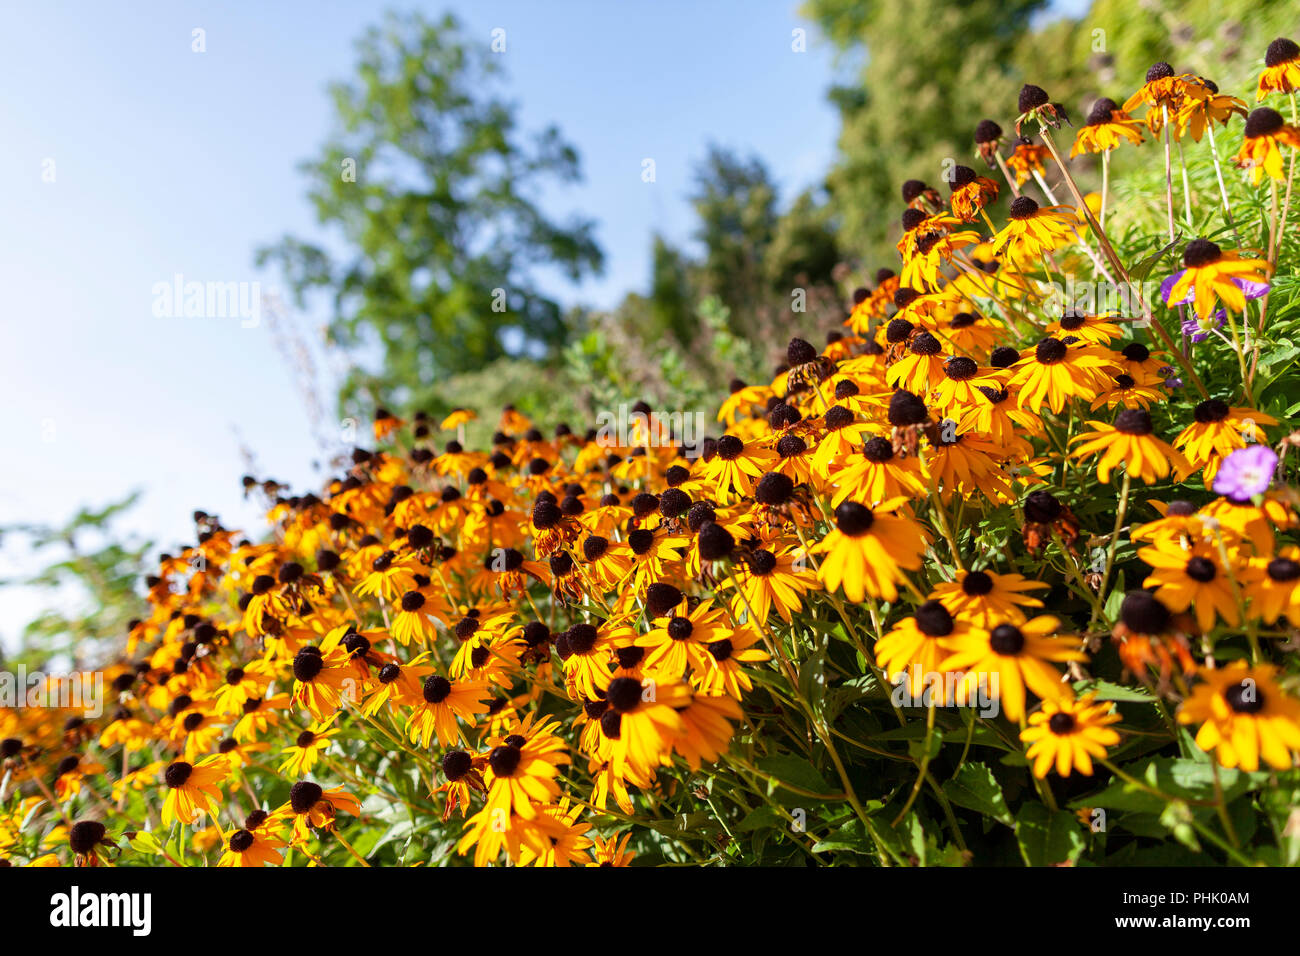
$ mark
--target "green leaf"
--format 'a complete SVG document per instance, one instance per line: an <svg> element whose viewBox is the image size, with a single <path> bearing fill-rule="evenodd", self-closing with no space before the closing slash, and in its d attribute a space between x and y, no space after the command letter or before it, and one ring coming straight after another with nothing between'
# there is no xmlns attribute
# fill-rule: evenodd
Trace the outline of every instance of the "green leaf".
<svg viewBox="0 0 1300 956"><path fill-rule="evenodd" d="M1154 703L1155 699L1144 687L1127 687L1103 680L1076 681L1073 686L1076 693L1081 694L1091 691L1095 692L1097 699L1119 702L1148 703ZM1122 601L1123 594L1117 591Z"/></svg>
<svg viewBox="0 0 1300 956"><path fill-rule="evenodd" d="M1157 264L1169 254L1179 244L1177 239L1162 248L1134 264L1128 271L1130 278L1135 282L1145 281Z"/></svg>
<svg viewBox="0 0 1300 956"><path fill-rule="evenodd" d="M825 840L820 840L812 846L812 853L828 852L850 852L862 855L873 855L874 848L860 820L854 818L839 828Z"/></svg>
<svg viewBox="0 0 1300 956"><path fill-rule="evenodd" d="M784 821L777 809L770 805L762 805L750 811L733 829L741 831L749 831L781 826Z"/></svg>
<svg viewBox="0 0 1300 956"><path fill-rule="evenodd" d="M760 759L757 763L758 768L777 782L798 789L789 791L797 796L805 796L801 791L829 795L835 792L813 765L806 760L792 755L773 755Z"/></svg>
<svg viewBox="0 0 1300 956"><path fill-rule="evenodd" d="M148 855L161 855L162 848L156 837L150 831L138 831L129 842L130 847L140 853Z"/></svg>
<svg viewBox="0 0 1300 956"><path fill-rule="evenodd" d="M956 775L942 785L942 791L952 803L965 808L975 810L1008 826L1014 826L1014 819L1006 803L1000 786L990 769L984 763L965 763Z"/></svg>
<svg viewBox="0 0 1300 956"><path fill-rule="evenodd" d="M1086 842L1078 820L1067 810L1050 811L1044 804L1030 803L1022 807L1016 819L1015 829L1022 857L1029 866L1046 866L1076 861L1085 848Z"/></svg>
<svg viewBox="0 0 1300 956"><path fill-rule="evenodd" d="M1129 767L1129 774L1166 796L1188 800L1216 800L1213 766L1207 761L1181 758L1159 758ZM1138 812L1160 814L1164 812L1168 800L1136 785L1117 779L1097 794L1086 796L1072 802L1071 807L1095 806ZM1269 778L1264 772L1252 774L1220 767L1218 772L1225 799L1229 802L1247 792L1260 788Z"/></svg>

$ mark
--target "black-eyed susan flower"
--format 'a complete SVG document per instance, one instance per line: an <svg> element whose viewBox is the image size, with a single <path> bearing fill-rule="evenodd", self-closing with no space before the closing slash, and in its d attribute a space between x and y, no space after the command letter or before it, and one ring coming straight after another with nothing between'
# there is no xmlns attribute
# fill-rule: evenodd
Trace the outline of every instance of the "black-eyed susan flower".
<svg viewBox="0 0 1300 956"><path fill-rule="evenodd" d="M445 822L458 808L463 818L467 815L473 793L487 793L482 773L486 765L486 757L478 757L464 750L450 748L442 757L439 767L445 782L436 788L430 796L440 792L446 792L447 796L442 818Z"/></svg>
<svg viewBox="0 0 1300 956"><path fill-rule="evenodd" d="M266 811L258 809L249 814L242 827L231 832L226 839L224 852L216 864L220 867L259 867L267 865L279 865L284 861L281 851L287 844L274 833L274 823Z"/></svg>
<svg viewBox="0 0 1300 956"><path fill-rule="evenodd" d="M1125 372L1120 372L1114 376L1109 388L1101 392L1090 404L1091 410L1095 411L1101 408L1132 408L1149 409L1152 405L1164 401L1165 395L1156 384L1142 382Z"/></svg>
<svg viewBox="0 0 1300 956"><path fill-rule="evenodd" d="M1271 93L1287 94L1300 89L1300 46L1287 37L1278 37L1271 42L1266 50L1265 68L1260 74L1257 87L1257 103Z"/></svg>
<svg viewBox="0 0 1300 956"><path fill-rule="evenodd" d="M1056 338L1048 337L1043 339L1013 366L1008 386L1017 389L1017 401L1021 407L1035 412L1045 406L1059 414L1073 397L1093 399L1105 384L1102 375L1114 367L1114 361L1097 347L1082 345L1071 346Z"/></svg>
<svg viewBox="0 0 1300 956"><path fill-rule="evenodd" d="M986 570L959 571L954 581L941 582L936 585L932 596L939 601L956 617L980 627L988 627L999 621L1016 621L1025 619L1024 608L1043 607L1042 601L1025 592L1048 588L1046 584L1028 579L1017 573L1002 574Z"/></svg>
<svg viewBox="0 0 1300 956"><path fill-rule="evenodd" d="M462 736L459 720L472 727L477 723L477 715L487 712L487 682L471 680L453 682L440 675L432 674L424 680L420 701L411 712L405 727L406 734L412 742L417 742L423 747L429 747L435 736L443 747L461 742Z"/></svg>
<svg viewBox="0 0 1300 956"><path fill-rule="evenodd" d="M1194 469L1180 451L1155 436L1151 416L1147 410L1126 408L1117 414L1113 424L1088 420L1087 425L1091 430L1074 437L1071 441L1079 444L1073 456L1080 459L1098 455L1097 474L1100 482L1109 483L1111 472L1122 463L1128 474L1141 479L1145 484L1153 484L1173 473L1180 480Z"/></svg>
<svg viewBox="0 0 1300 956"><path fill-rule="evenodd" d="M412 566L412 558L387 549L372 560L369 572L363 577L354 590L355 595L362 597L371 594L377 594L389 601L397 601L402 594L415 589L415 572Z"/></svg>
<svg viewBox="0 0 1300 956"><path fill-rule="evenodd" d="M600 588L605 591L612 590L627 577L633 566L634 562L630 548L626 543L610 539L600 535L590 534L581 543L583 573Z"/></svg>
<svg viewBox="0 0 1300 956"><path fill-rule="evenodd" d="M1279 770L1291 768L1294 752L1300 751L1300 702L1284 693L1275 680L1277 668L1266 663L1251 667L1241 660L1220 669L1201 671L1202 680L1178 710L1178 721L1184 724L1201 724L1194 739L1202 749L1214 753L1223 766L1253 772L1259 768L1260 760Z"/></svg>
<svg viewBox="0 0 1300 956"><path fill-rule="evenodd" d="M1169 541L1140 549L1137 556L1154 569L1144 582L1144 586L1155 588L1156 597L1173 611L1192 611L1202 631L1208 632L1213 626L1217 615L1230 625L1235 625L1241 620L1231 580L1238 569L1222 567L1222 558L1217 548L1207 544L1198 544L1190 548L1181 548Z"/></svg>
<svg viewBox="0 0 1300 956"><path fill-rule="evenodd" d="M948 669L943 665L950 652L940 641L953 637L968 637L974 629L971 624L955 618L940 601L928 600L920 605L912 616L904 618L876 642L873 654L888 679L897 683L906 678L910 695L914 698L933 699L933 692L927 697L927 686ZM934 703L939 706L956 702L947 700L946 689Z"/></svg>
<svg viewBox="0 0 1300 956"><path fill-rule="evenodd" d="M1072 695L1052 662L1086 661L1074 638L1059 635L1063 623L1052 615L1041 615L1018 624L1000 623L989 630L973 629L964 634L941 639L941 646L951 653L944 663L946 669L965 672L964 681L969 692L974 692L981 683L985 683L989 693L996 693L1008 720L1019 723L1025 712L1026 688L1044 700L1058 700Z"/></svg>
<svg viewBox="0 0 1300 956"><path fill-rule="evenodd" d="M834 511L835 527L812 551L823 556L818 572L819 580L830 591L842 590L851 601L860 602L868 595L890 601L897 599L897 585L905 580L903 570L920 570L922 556L927 546L925 532L910 517L892 512L901 502L886 502L874 510L858 502L844 501Z"/></svg>
<svg viewBox="0 0 1300 956"><path fill-rule="evenodd" d="M279 767L279 771L293 777L299 777L308 774L319 760L322 753L329 748L333 739L339 734L339 728L333 726L333 717L326 721L316 722L299 733L293 745L284 749L283 754L285 758Z"/></svg>
<svg viewBox="0 0 1300 956"><path fill-rule="evenodd" d="M950 415L960 414L961 409L979 404L979 390L985 388L997 388L1001 383L993 370L982 369L974 359L961 355L948 358L944 361L942 377L933 385L933 403L936 408Z"/></svg>
<svg viewBox="0 0 1300 956"><path fill-rule="evenodd" d="M997 199L999 192L998 184L990 179L978 175L975 170L967 166L958 165L953 170L949 184L951 193L950 202L953 214L963 222L974 222L985 207Z"/></svg>
<svg viewBox="0 0 1300 956"><path fill-rule="evenodd" d="M1105 758L1108 748L1119 743L1119 733L1110 726L1121 719L1110 701L1095 701L1095 694L1089 693L1076 698L1068 696L1045 700L1041 708L1028 717L1028 726L1021 731L1020 737L1028 746L1026 754L1035 777L1044 778L1053 767L1061 777L1076 771L1084 775L1093 774L1093 758Z"/></svg>
<svg viewBox="0 0 1300 956"><path fill-rule="evenodd" d="M1073 207L1063 206L1040 207L1031 197L1021 195L1011 203L1008 215L1010 221L992 239L998 253L1006 253L1020 260L1029 260L1062 247L1073 241Z"/></svg>
<svg viewBox="0 0 1300 956"><path fill-rule="evenodd" d="M1082 153L1102 153L1115 149L1126 141L1134 145L1140 145L1143 141L1140 122L1133 119L1111 99L1103 97L1095 102L1084 125L1077 133L1070 153L1071 159Z"/></svg>
<svg viewBox="0 0 1300 956"><path fill-rule="evenodd" d="M311 829L335 830L337 817L340 811L356 817L361 814L360 802L341 786L326 790L318 783L303 780L291 785L288 801L271 815L275 823L282 821L292 821L291 844L304 843L309 838Z"/></svg>
<svg viewBox="0 0 1300 956"><path fill-rule="evenodd" d="M829 480L832 467L864 440L871 427L870 423L859 418L844 405L836 404L827 410L821 419L826 432L819 440L811 460L812 469L822 483Z"/></svg>
<svg viewBox="0 0 1300 956"><path fill-rule="evenodd" d="M1188 243L1183 258L1185 269L1175 278L1166 291L1162 284L1166 303L1172 305L1185 301L1188 294L1192 294L1193 306L1199 316L1210 316L1220 300L1227 309L1241 313L1245 308L1247 288L1243 288L1243 283L1265 284L1270 267L1265 259L1241 259L1238 252L1225 252L1214 242L1204 239L1195 239Z"/></svg>
<svg viewBox="0 0 1300 956"><path fill-rule="evenodd" d="M748 549L735 567L733 576L720 583L720 589L738 589L731 601L732 612L737 618L750 613L759 625L765 625L773 606L784 621L791 622L793 613L802 608L804 595L819 587L816 574L802 545L773 545L769 547Z"/></svg>
<svg viewBox="0 0 1300 956"><path fill-rule="evenodd" d="M924 496L926 489L925 478L919 457L898 455L889 439L878 435L870 438L863 444L861 453L845 456L843 467L827 476L835 488L831 506L836 507L847 499L873 504L892 499Z"/></svg>
<svg viewBox="0 0 1300 956"><path fill-rule="evenodd" d="M957 433L973 432L986 435L1010 455L1022 457L1033 451L1027 439L1033 437L1040 437L1045 433L1042 420L1036 412L1019 406L1018 392L1004 387L979 386L976 390L978 395L974 403L961 409L957 421Z"/></svg>
<svg viewBox="0 0 1300 956"><path fill-rule="evenodd" d="M175 761L164 768L160 780L167 789L162 811L163 826L167 826L176 821L191 825L204 811L216 817L218 803L221 799L220 785L228 776L230 769L228 757L220 755L213 755L204 758L195 765L185 761Z"/></svg>
<svg viewBox="0 0 1300 956"><path fill-rule="evenodd" d="M437 635L431 615L436 606L425 593L417 589L408 591L401 595L391 619L389 633L400 645L407 646L413 641L421 645L426 645Z"/></svg>
<svg viewBox="0 0 1300 956"><path fill-rule="evenodd" d="M1292 621L1300 621L1300 548L1289 547L1281 550L1275 555L1267 555L1254 559L1249 567L1243 574L1243 586L1246 595L1249 599L1252 613L1257 614L1263 623L1272 624L1283 616Z"/></svg>
<svg viewBox="0 0 1300 956"><path fill-rule="evenodd" d="M306 707L319 720L324 720L341 706L345 688L356 684L356 676L350 665L349 653L339 643L346 628L338 628L318 646L310 645L301 648L293 659L294 684L291 699L293 705ZM361 695L351 695L355 699Z"/></svg>
<svg viewBox="0 0 1300 956"><path fill-rule="evenodd" d="M1193 467L1207 469L1206 480L1212 479L1218 462L1249 443L1265 441L1267 437L1263 426L1277 425L1277 420L1269 415L1247 407L1231 406L1219 399L1207 399L1197 404L1193 410L1194 421L1175 437L1173 444L1183 452Z"/></svg>
<svg viewBox="0 0 1300 956"><path fill-rule="evenodd" d="M555 733L559 721L544 718L534 723L531 718L527 724L513 728L513 732L494 739L494 745L488 753L483 776L488 792L484 809L488 814L502 820L508 813L530 820L537 816L539 808L554 802L560 793L555 778L560 765L571 762L565 744Z"/></svg>
<svg viewBox="0 0 1300 956"><path fill-rule="evenodd" d="M763 637L755 622L745 622L725 636L708 642L704 647L707 653L706 666L693 670L690 675L691 681L703 695L714 695L725 694L738 700L753 687L751 677L746 671L746 665L758 664L770 660L770 655L758 645Z"/></svg>
<svg viewBox="0 0 1300 956"><path fill-rule="evenodd" d="M775 454L757 441L746 443L734 435L725 435L718 439L716 455L702 466L701 477L710 482L724 501L734 500L734 496L752 494L754 482L774 465Z"/></svg>
<svg viewBox="0 0 1300 956"><path fill-rule="evenodd" d="M608 631L586 622L577 622L557 638L556 648L562 659L567 684L571 686L575 694L591 699L597 698L611 680L610 657L613 645Z"/></svg>
<svg viewBox="0 0 1300 956"><path fill-rule="evenodd" d="M602 730L614 741L612 752L615 767L625 762L634 773L650 776L671 749L674 740L685 732L685 725L676 708L688 705L691 691L685 684L648 679L640 682L630 678L617 678L611 682L606 695L610 708L602 719Z"/></svg>
<svg viewBox="0 0 1300 956"><path fill-rule="evenodd" d="M653 671L672 681L681 680L689 666L695 670L706 670L711 664L704 646L730 636L731 629L724 610L714 606L712 600L703 600L691 607L689 602L685 602L669 614L655 619L650 632L635 639L636 645L647 649L646 665Z"/></svg>
<svg viewBox="0 0 1300 956"><path fill-rule="evenodd" d="M1157 62L1148 69L1143 86L1124 103L1123 110L1130 114L1141 105L1148 106L1144 122L1152 133L1160 132L1169 121L1173 119L1189 97L1204 97L1209 93L1191 74L1177 74L1167 62Z"/></svg>
<svg viewBox="0 0 1300 956"><path fill-rule="evenodd" d="M1246 121L1242 147L1233 160L1237 167L1246 171L1252 185L1258 186L1264 174L1277 181L1285 181L1286 176L1281 147L1286 146L1293 150L1300 149L1300 129L1285 122L1281 114L1267 107L1260 107L1251 112ZM1210 312L1200 312L1206 316Z"/></svg>

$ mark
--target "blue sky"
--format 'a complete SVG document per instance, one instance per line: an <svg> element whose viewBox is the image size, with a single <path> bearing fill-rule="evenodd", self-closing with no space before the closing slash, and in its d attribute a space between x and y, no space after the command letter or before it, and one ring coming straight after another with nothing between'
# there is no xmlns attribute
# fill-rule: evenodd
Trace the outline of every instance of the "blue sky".
<svg viewBox="0 0 1300 956"><path fill-rule="evenodd" d="M332 121L324 85L351 72L353 39L385 9L368 3L30 3L9 5L0 39L0 218L0 286L5 290L0 360L9 466L0 482L0 523L62 521L83 504L100 506L138 487L146 494L124 526L169 548L190 539L195 507L220 515L228 526L260 530L260 515L241 498L245 446L263 473L306 487L319 483L311 462L320 457L301 393L265 317L255 329L235 318L155 317L153 288L181 273L187 281L277 283L252 267L254 247L283 235L319 236L295 164L323 143ZM630 4L482 0L424 7L457 12L471 38L506 30L503 63L525 129L556 122L581 153L586 182L544 195L547 208L595 216L608 265L603 277L577 288L556 283L561 299L607 306L646 283L650 238L656 230L682 242L690 235L689 172L711 141L762 155L788 196L819 181L832 162L837 123L824 95L833 75L832 55L788 0ZM31 594L0 592L0 639L10 640L35 607ZM0 550L0 578L32 571L33 561L10 543ZM311 340L322 316L299 315L291 323ZM807 52L792 52L792 29L808 28ZM324 402L332 413L328 363L319 369ZM641 160L656 161L656 183L641 182ZM206 52L192 52L193 29L202 28Z"/></svg>

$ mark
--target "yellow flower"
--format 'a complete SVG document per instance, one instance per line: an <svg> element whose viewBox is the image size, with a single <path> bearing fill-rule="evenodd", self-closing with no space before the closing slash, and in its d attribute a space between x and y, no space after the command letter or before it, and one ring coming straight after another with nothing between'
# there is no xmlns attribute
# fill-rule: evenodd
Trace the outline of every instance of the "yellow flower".
<svg viewBox="0 0 1300 956"><path fill-rule="evenodd" d="M1073 206L1053 206L1041 207L1030 197L1021 195L1010 204L1008 224L994 236L993 243L999 254L1005 252L1019 259L1032 259L1073 242Z"/></svg>
<svg viewBox="0 0 1300 956"><path fill-rule="evenodd" d="M1071 159L1081 153L1101 153L1116 149L1124 140L1139 146L1143 141L1140 122L1134 120L1111 99L1102 97L1094 104L1085 125L1078 131L1070 155Z"/></svg>
<svg viewBox="0 0 1300 956"><path fill-rule="evenodd" d="M1032 763L1032 773L1039 778L1044 778L1053 766L1061 776L1068 776L1074 769L1085 776L1093 773L1093 758L1105 758L1107 747L1119 743L1119 734L1109 726L1121 719L1109 701L1096 702L1090 692L1077 699L1069 697L1045 700L1041 709L1028 717L1028 727L1021 731L1021 740L1029 744L1026 755Z"/></svg>
<svg viewBox="0 0 1300 956"><path fill-rule="evenodd" d="M1156 587L1156 596L1173 611L1193 610L1201 631L1208 631L1213 627L1217 613L1227 623L1234 626L1241 620L1230 579L1237 569L1221 567L1218 547L1210 544L1197 544L1188 549L1167 539L1158 544L1142 548L1138 553L1139 558L1153 568L1153 573L1145 579L1144 586Z"/></svg>
<svg viewBox="0 0 1300 956"><path fill-rule="evenodd" d="M1046 589L1048 585L1027 579L1018 573L1000 574L988 570L960 571L953 582L942 582L934 588L933 597L939 600L954 616L980 627L989 627L999 621L1019 621L1025 618L1022 607L1041 608L1043 602L1023 592L1035 589Z"/></svg>
<svg viewBox="0 0 1300 956"><path fill-rule="evenodd" d="M204 812L217 816L217 803L221 798L220 785L228 775L230 770L228 758L220 755L208 756L194 765L184 761L176 761L166 767L162 774L162 781L168 789L162 812L162 822L165 828L175 821L190 825Z"/></svg>
<svg viewBox="0 0 1300 956"><path fill-rule="evenodd" d="M1259 76L1257 94L1257 103L1270 93L1290 93L1300 88L1300 46L1288 38L1280 37L1273 40L1266 49L1265 68Z"/></svg>
<svg viewBox="0 0 1300 956"><path fill-rule="evenodd" d="M1018 389L1017 401L1021 408L1037 411L1045 405L1058 415L1074 396L1092 400L1104 386L1103 374L1114 368L1116 362L1095 346L1082 345L1070 346L1058 339L1049 337L1041 340L1034 349L1014 364L1008 386Z"/></svg>
<svg viewBox="0 0 1300 956"><path fill-rule="evenodd" d="M1118 413L1113 425L1098 421L1088 421L1087 425L1093 430L1074 437L1071 442L1082 442L1073 454L1077 458L1085 458L1101 453L1097 468L1098 479L1104 483L1109 482L1112 470L1122 463L1129 475L1139 478L1147 484L1152 484L1168 476L1172 470L1177 480L1194 470L1182 453L1153 435L1153 427L1150 414L1146 410L1128 408Z"/></svg>
<svg viewBox="0 0 1300 956"><path fill-rule="evenodd" d="M1278 669L1271 665L1248 666L1244 661L1237 661L1221 669L1200 671L1203 682L1197 685L1178 711L1178 721L1185 724L1202 723L1194 739L1203 750L1215 752L1222 766L1254 772L1259 768L1260 759L1280 771L1293 766L1292 753L1300 749L1300 702L1282 692L1274 679Z"/></svg>
<svg viewBox="0 0 1300 956"><path fill-rule="evenodd" d="M983 682L991 693L995 689L1008 720L1019 723L1025 712L1026 687L1044 700L1056 700L1071 696L1070 687L1062 682L1060 673L1049 662L1085 661L1086 657L1077 647L1076 639L1056 636L1061 626L1060 620L1050 615L1041 615L1021 624L1001 623L989 630L972 630L964 635L940 639L940 645L951 653L944 663L945 669L966 672L965 682L968 692L973 692Z"/></svg>
<svg viewBox="0 0 1300 956"><path fill-rule="evenodd" d="M1258 615L1264 623L1271 624L1284 615L1291 621L1300 621L1300 548L1291 547L1282 550L1275 556L1266 556L1254 559L1243 574L1245 595L1249 598L1252 612Z"/></svg>
<svg viewBox="0 0 1300 956"><path fill-rule="evenodd" d="M1251 112L1246 121L1243 144L1234 161L1237 167L1247 171L1252 184L1258 186L1265 173L1277 181L1285 181L1286 175L1280 146L1287 146L1294 150L1300 149L1300 129L1285 122L1281 114L1269 108L1261 107Z"/></svg>
<svg viewBox="0 0 1300 956"><path fill-rule="evenodd" d="M897 584L905 580L902 570L919 570L927 543L925 532L911 518L890 513L901 501L884 502L876 511L855 501L845 501L834 511L836 527L813 548L813 552L825 555L820 564L819 579L830 592L841 589L851 601L860 602L867 595L889 601L897 599Z"/></svg>

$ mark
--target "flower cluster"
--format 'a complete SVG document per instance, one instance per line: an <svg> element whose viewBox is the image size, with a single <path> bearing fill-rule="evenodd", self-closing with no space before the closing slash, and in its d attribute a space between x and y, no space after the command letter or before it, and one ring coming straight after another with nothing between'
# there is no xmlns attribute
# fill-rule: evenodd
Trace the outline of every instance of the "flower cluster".
<svg viewBox="0 0 1300 956"><path fill-rule="evenodd" d="M1000 753L1004 770L979 766L987 790L1006 772L1023 777L1019 798L1095 806L1105 780L1177 799L1124 767L1151 756L1183 761L1219 772L1291 771L1300 747L1295 651L1300 611L1300 500L1285 480L1286 414L1251 366L1278 257L1223 248L1224 231L1179 242L1183 268L1131 312L1060 308L1049 292L1057 272L1131 280L1105 229L1106 197L1083 197L1052 135L1069 117L1040 87L1024 87L1009 155L997 122L978 124L976 151L1001 182L959 165L945 197L918 180L904 184L900 262L878 272L822 347L794 337L770 381L734 383L717 416L718 435L690 448L646 402L624 446L562 423L545 432L513 407L503 410L488 448L466 447L473 411L375 415L373 448L355 449L324 488L300 494L248 476L244 487L268 502L269 535L243 535L200 511L195 544L162 560L147 582L149 606L104 674L114 700L98 720L51 709L0 712L8 793L0 807L0 852L17 862L100 864L128 855L233 866L377 860L398 820L408 822L399 861L627 866L638 852L668 860L722 860L762 818L808 858L829 852L800 837L787 797L834 805L823 817L883 864L916 861L890 828L933 800L969 858L954 806L981 809L933 775L959 778ZM1150 134L1194 139L1245 117L1237 163L1252 183L1283 178L1300 136L1277 112L1222 95L1211 81L1157 64L1127 102L1099 99L1078 131L1070 157L1142 145ZM1201 377L1178 308L1219 321L1190 327L1240 361L1241 378ZM1300 83L1300 48L1281 39L1270 46L1258 95L1291 94ZM671 827L662 808L690 801L724 832ZM1237 835L1196 817L1196 832L1240 857ZM892 697L901 687L926 701L921 723ZM1053 163L1076 204L1057 202L1045 179ZM997 713L961 711L990 696ZM988 211L1008 191L1002 226ZM867 774L873 754L893 766ZM1033 178L1043 201L1021 190Z"/></svg>

